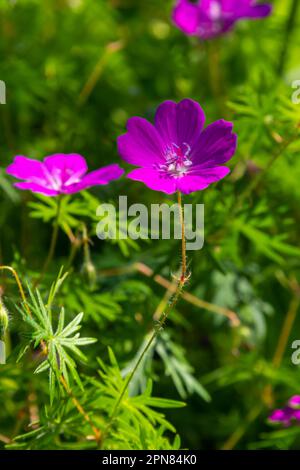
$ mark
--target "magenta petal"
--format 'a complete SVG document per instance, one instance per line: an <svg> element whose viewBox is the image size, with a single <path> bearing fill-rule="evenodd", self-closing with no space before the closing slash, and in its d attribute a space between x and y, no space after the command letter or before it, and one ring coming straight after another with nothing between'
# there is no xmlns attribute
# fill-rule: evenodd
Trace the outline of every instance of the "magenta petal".
<svg viewBox="0 0 300 470"><path fill-rule="evenodd" d="M294 409L300 408L300 395L296 395L292 397L291 397L288 403L288 405L292 408L296 408Z"/></svg>
<svg viewBox="0 0 300 470"><path fill-rule="evenodd" d="M118 138L118 150L122 158L127 162L136 166L151 167L156 163L158 163L162 160L164 149L163 143L159 134L153 125L143 118L135 117L129 119L127 125L127 133Z"/></svg>
<svg viewBox="0 0 300 470"><path fill-rule="evenodd" d="M111 181L117 179L124 174L124 170L117 164L113 164L91 172L84 176L80 182L76 184L70 185L64 188L63 192L67 194L71 194L97 185L106 185Z"/></svg>
<svg viewBox="0 0 300 470"><path fill-rule="evenodd" d="M193 4L187 0L179 0L173 11L172 18L174 22L184 33L188 35L192 35L196 33L198 28L199 18L198 19L199 9L198 5Z"/></svg>
<svg viewBox="0 0 300 470"><path fill-rule="evenodd" d="M166 101L158 107L155 118L155 126L167 147L173 144L180 146L187 143L191 148L199 138L205 122L205 115L203 110L198 103L190 99L185 99L177 104L172 101Z"/></svg>
<svg viewBox="0 0 300 470"><path fill-rule="evenodd" d="M230 173L230 169L226 167L217 167L213 168L200 169L198 173L196 169L191 173L186 175L181 178L177 179L177 190L181 191L182 193L187 194L197 191L205 189L211 184L218 181L222 179Z"/></svg>
<svg viewBox="0 0 300 470"><path fill-rule="evenodd" d="M230 168L223 166L217 166L219 167L205 168L202 167L198 169L196 166L193 171L193 175L197 176L201 176L203 178L210 184L218 181L222 179L227 176L230 172Z"/></svg>
<svg viewBox="0 0 300 470"><path fill-rule="evenodd" d="M62 185L70 185L78 182L87 171L88 169L86 161L81 155L77 154L55 154L45 158L44 163L49 172L56 180L60 181Z"/></svg>
<svg viewBox="0 0 300 470"><path fill-rule="evenodd" d="M274 410L272 414L268 417L269 421L276 423L278 423L286 421L287 417L285 411L281 409L276 409L278 410Z"/></svg>
<svg viewBox="0 0 300 470"><path fill-rule="evenodd" d="M200 137L192 152L191 157L196 165L207 167L218 166L230 160L235 153L237 146L237 138L236 134L232 133L233 124L224 120L220 120L211 124L205 128Z"/></svg>
<svg viewBox="0 0 300 470"><path fill-rule="evenodd" d="M263 18L269 16L272 12L272 5L268 4L264 4L260 5L257 5L250 8L249 9L246 16L250 18L256 19Z"/></svg>
<svg viewBox="0 0 300 470"><path fill-rule="evenodd" d="M209 185L211 183L204 178L200 176L196 175L186 175L181 178L176 180L177 182L177 191L179 191L183 193L184 194L189 194L193 192L202 190L206 189Z"/></svg>
<svg viewBox="0 0 300 470"><path fill-rule="evenodd" d="M37 160L30 159L24 156L16 156L12 164L8 166L6 170L7 174L14 176L16 178L24 180L34 180L32 179L41 180L46 180L45 175L44 167L43 163Z"/></svg>
<svg viewBox="0 0 300 470"><path fill-rule="evenodd" d="M186 35L196 35L203 39L210 39L231 30L235 23L242 19L255 19L264 18L272 13L272 4L259 4L254 0L201 0L192 3L191 0L178 0L173 12L173 21Z"/></svg>
<svg viewBox="0 0 300 470"><path fill-rule="evenodd" d="M275 423L281 423L286 427L290 426L291 425L291 421L293 418L296 419L295 416L296 411L288 406L286 406L282 409L278 409L273 412L269 418L269 421Z"/></svg>
<svg viewBox="0 0 300 470"><path fill-rule="evenodd" d="M56 196L60 194L60 192L53 189L50 189L44 186L31 182L22 182L20 183L14 183L14 186L22 190L29 190L36 193L42 194L46 196Z"/></svg>
<svg viewBox="0 0 300 470"><path fill-rule="evenodd" d="M171 194L175 193L177 189L176 184L176 179L172 178L161 176L157 170L148 168L138 168L128 173L127 177L133 180L142 182L148 187L153 190L161 191L167 194Z"/></svg>

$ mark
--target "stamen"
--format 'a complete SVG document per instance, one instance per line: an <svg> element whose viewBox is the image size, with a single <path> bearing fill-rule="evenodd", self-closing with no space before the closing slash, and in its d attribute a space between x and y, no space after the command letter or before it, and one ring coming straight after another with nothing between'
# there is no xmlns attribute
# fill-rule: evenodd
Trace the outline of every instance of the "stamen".
<svg viewBox="0 0 300 470"><path fill-rule="evenodd" d="M175 143L173 143L166 148L165 157L165 163L158 165L158 168L162 175L171 176L175 178L179 178L186 174L190 170L188 168L192 166L192 162L189 157L191 152L191 146L185 142L180 146Z"/></svg>

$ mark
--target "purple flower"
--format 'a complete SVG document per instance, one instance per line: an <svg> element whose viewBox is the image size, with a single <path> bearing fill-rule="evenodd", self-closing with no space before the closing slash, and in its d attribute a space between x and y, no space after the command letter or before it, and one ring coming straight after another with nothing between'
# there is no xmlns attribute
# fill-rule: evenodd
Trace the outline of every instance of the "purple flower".
<svg viewBox="0 0 300 470"><path fill-rule="evenodd" d="M233 124L222 120L212 123L203 130L205 119L204 112L198 103L189 99L185 99L179 103L168 101L161 104L157 110L155 118L155 125L140 117L134 117L128 120L127 133L118 138L118 149L121 156L126 162L139 167L128 174L128 178L142 182L151 189L170 194L179 191L186 194L207 188L210 184L224 178L231 170L223 165L235 154L237 140L237 136L232 133Z"/></svg>
<svg viewBox="0 0 300 470"><path fill-rule="evenodd" d="M271 14L272 8L271 4L257 4L257 0L199 0L195 4L188 0L178 0L173 12L173 20L177 27L182 30L185 34L198 36L203 39L209 39L225 33L233 28L236 22L242 19L256 19L265 17Z"/></svg>
<svg viewBox="0 0 300 470"><path fill-rule="evenodd" d="M6 172L18 179L23 180L23 182L13 184L18 188L24 190L28 190L48 196L57 196L61 194L72 194L96 185L104 185L115 179L119 178L125 172L116 164L112 164L87 174L88 169L86 161L81 155L75 154L55 154L45 158L42 162L22 156L16 156L13 163L7 167Z"/></svg>
<svg viewBox="0 0 300 470"><path fill-rule="evenodd" d="M300 395L292 396L288 402L288 405L281 409L274 410L272 414L268 417L270 423L275 424L281 424L285 427L289 427L295 422L300 423Z"/></svg>
<svg viewBox="0 0 300 470"><path fill-rule="evenodd" d="M300 409L300 395L296 395L292 397L291 397L288 403L289 406L294 409Z"/></svg>
<svg viewBox="0 0 300 470"><path fill-rule="evenodd" d="M286 407L282 409L278 409L274 410L272 414L268 417L270 423L275 424L281 424L287 427L291 425L291 421L293 418L294 414L294 410L287 406Z"/></svg>

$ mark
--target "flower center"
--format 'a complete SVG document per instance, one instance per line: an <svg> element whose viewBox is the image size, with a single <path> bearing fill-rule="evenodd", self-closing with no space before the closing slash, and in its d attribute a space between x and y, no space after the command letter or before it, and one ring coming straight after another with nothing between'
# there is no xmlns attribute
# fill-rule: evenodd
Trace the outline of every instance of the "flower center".
<svg viewBox="0 0 300 470"><path fill-rule="evenodd" d="M46 175L48 182L48 187L57 191L61 191L65 187L67 187L73 184L78 183L82 180L81 179L78 174L79 173L74 172L71 168L62 169L56 168L51 171L46 171Z"/></svg>
<svg viewBox="0 0 300 470"><path fill-rule="evenodd" d="M209 14L212 21L216 22L220 22L218 21L221 20L222 14L222 9L220 4L218 0L215 0L211 2L211 4Z"/></svg>
<svg viewBox="0 0 300 470"><path fill-rule="evenodd" d="M175 178L179 178L186 174L191 166L192 162L190 158L191 148L189 144L183 143L181 147L174 143L166 148L165 157L165 163L159 165L159 169L162 173L166 174Z"/></svg>

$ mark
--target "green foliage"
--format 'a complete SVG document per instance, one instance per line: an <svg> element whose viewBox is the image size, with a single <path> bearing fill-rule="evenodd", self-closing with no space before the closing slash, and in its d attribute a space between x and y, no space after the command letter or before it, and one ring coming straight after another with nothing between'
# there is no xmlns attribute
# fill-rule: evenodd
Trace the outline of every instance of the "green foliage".
<svg viewBox="0 0 300 470"><path fill-rule="evenodd" d="M138 450L147 449L176 449L180 448L180 440L177 435L172 444L165 435L166 430L174 434L175 429L165 418L164 414L155 410L155 408L161 409L178 408L185 406L184 403L175 400L152 397L152 385L150 380L143 394L130 397L127 394L124 398L122 404L122 409L117 418L117 423L114 424L115 428L111 433L111 437L105 441L105 448L110 449L134 449ZM100 368L99 373L101 381L92 381L100 393L102 405L102 409L107 411L109 416L117 399L124 385L124 380L113 352L109 349L110 365L106 366L103 362L99 360Z"/></svg>
<svg viewBox="0 0 300 470"><path fill-rule="evenodd" d="M195 98L204 108L208 123L221 118L233 121L238 138L237 154L229 164L232 175L208 189L183 198L185 203L205 203L205 244L202 250L188 253L190 276L185 295L171 312L168 323L144 359L123 399L103 445L104 449L217 449L232 444L231 436L239 434L238 449L300 449L299 426L272 428L266 419L273 409L282 407L292 394L299 394L299 367L291 363L292 342L298 339L300 263L299 238L300 167L300 105L292 102L292 82L299 79L300 11L294 19L294 27L287 30L291 2L274 0L274 14L265 20L240 22L232 32L207 45L178 31L169 19L174 0L42 0L0 0L0 79L6 82L8 104L0 106L0 264L12 265L19 274L28 298L26 306L13 279L1 273L0 296L9 313L4 335L8 363L0 366L0 449L98 449L94 428L105 434L118 396L157 320L155 313L166 293L165 279L171 280L180 263L178 240L99 240L95 233L100 219L96 211L101 204L112 203L119 216L118 197L126 194L129 204L175 203L174 198L151 190L124 177L108 186L101 186L61 199L58 244L46 272L36 287L48 249L57 211L57 199L22 192L14 188L5 168L16 154L39 159L56 152L84 154L91 170L118 161L116 137L124 132L128 117L139 115L151 120L159 103L166 99ZM282 334L286 345L279 360L275 356ZM280 57L284 58L283 73L278 73ZM69 276L57 274L63 265ZM283 326L292 319L289 332ZM81 405L89 419L79 411Z"/></svg>

